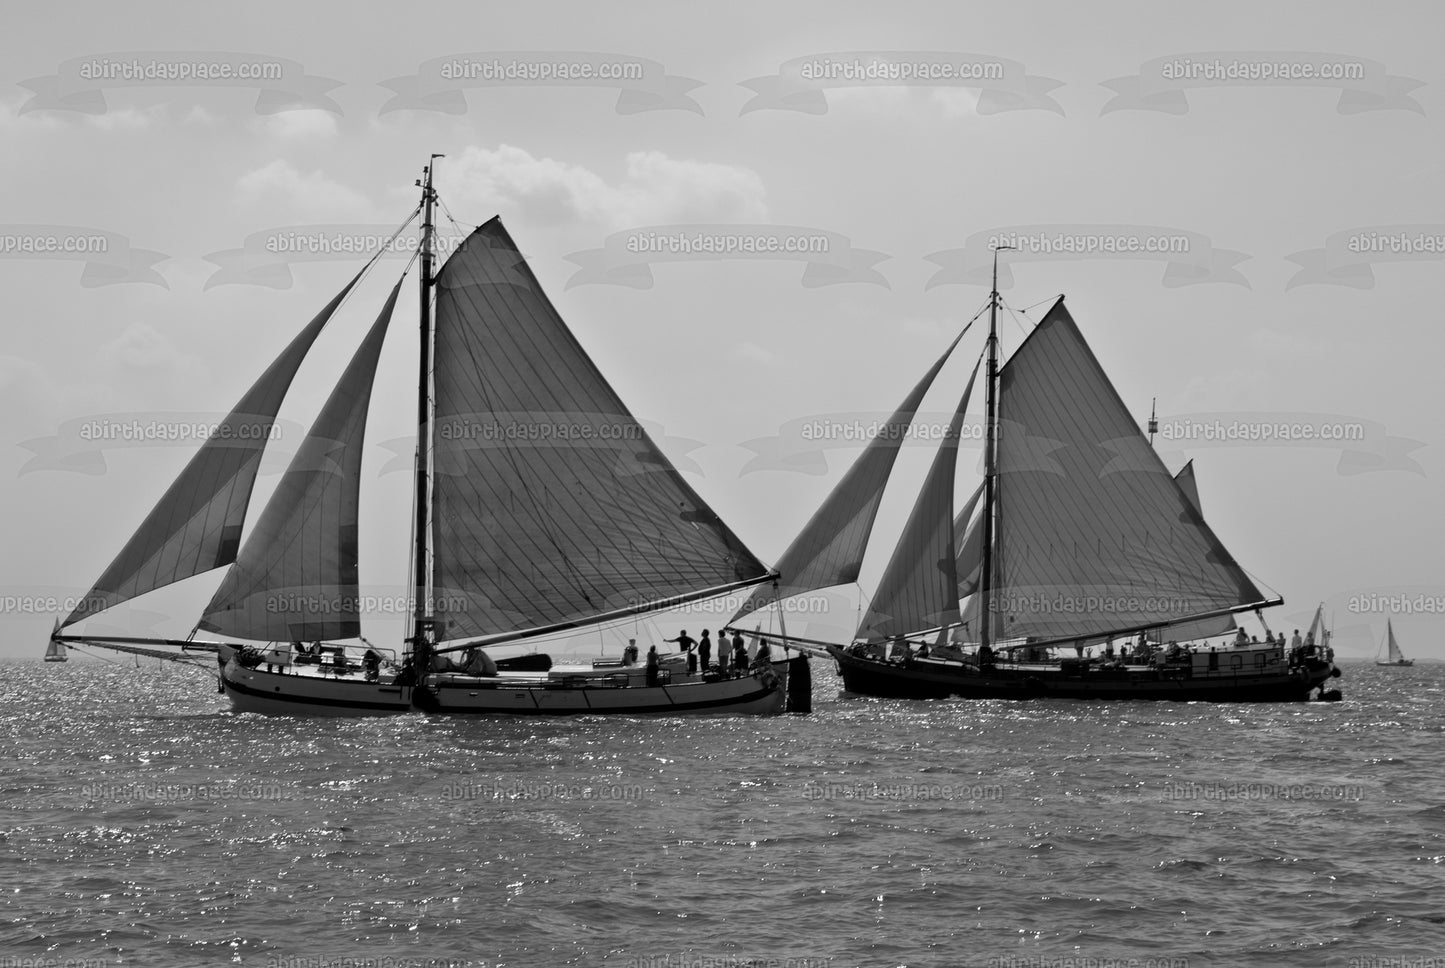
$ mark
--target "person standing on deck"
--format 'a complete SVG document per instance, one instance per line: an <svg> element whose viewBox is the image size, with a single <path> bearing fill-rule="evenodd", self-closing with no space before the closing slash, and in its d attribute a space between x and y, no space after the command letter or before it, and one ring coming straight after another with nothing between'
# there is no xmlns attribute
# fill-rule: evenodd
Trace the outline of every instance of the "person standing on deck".
<svg viewBox="0 0 1445 968"><path fill-rule="evenodd" d="M646 682L648 686L657 686L659 666L659 659L655 645L650 647L646 662Z"/></svg>
<svg viewBox="0 0 1445 968"><path fill-rule="evenodd" d="M707 672L711 657L712 643L709 637L709 631L705 629L701 634L701 638L698 644L699 667L704 674Z"/></svg>
<svg viewBox="0 0 1445 968"><path fill-rule="evenodd" d="M1292 649L1302 647L1302 641L1299 630L1295 629L1292 637L1290 643Z"/></svg>
<svg viewBox="0 0 1445 968"><path fill-rule="evenodd" d="M730 650L724 629L724 631L719 631L717 663L719 674L724 677L728 677L730 670Z"/></svg>
<svg viewBox="0 0 1445 968"><path fill-rule="evenodd" d="M749 664L748 652L740 633L735 632L733 639L733 652L732 663L736 673L740 675L745 673Z"/></svg>
<svg viewBox="0 0 1445 968"><path fill-rule="evenodd" d="M697 641L689 637L685 629L680 631L679 637L672 639L664 639L663 641L667 643L675 643L679 645L679 651L686 654L692 654Z"/></svg>

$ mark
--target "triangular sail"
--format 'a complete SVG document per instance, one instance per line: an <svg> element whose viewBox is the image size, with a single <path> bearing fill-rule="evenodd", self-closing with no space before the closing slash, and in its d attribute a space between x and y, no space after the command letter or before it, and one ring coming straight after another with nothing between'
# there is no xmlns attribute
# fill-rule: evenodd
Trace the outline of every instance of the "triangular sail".
<svg viewBox="0 0 1445 968"><path fill-rule="evenodd" d="M371 392L381 349L401 285L399 281L321 410L205 613L200 628L246 640L277 641L357 638L360 634L358 591L358 516L361 457Z"/></svg>
<svg viewBox="0 0 1445 968"><path fill-rule="evenodd" d="M1195 511L1202 516L1202 507L1194 471L1192 458L1175 476L1174 480Z"/></svg>
<svg viewBox="0 0 1445 968"><path fill-rule="evenodd" d="M1392 621L1387 619L1387 627L1388 649L1389 661L1394 662L1399 662L1403 660L1404 656L1398 645L1395 637L1393 631Z"/></svg>
<svg viewBox="0 0 1445 968"><path fill-rule="evenodd" d="M895 635L958 623L960 619L953 514L953 497L960 431L978 370L976 364L957 408L893 554L883 574L867 614L858 631L858 637L875 641Z"/></svg>
<svg viewBox="0 0 1445 968"><path fill-rule="evenodd" d="M1326 631L1323 613L1323 602L1318 607L1307 633L1307 641L1319 644L1324 644Z"/></svg>
<svg viewBox="0 0 1445 968"><path fill-rule="evenodd" d="M1161 641L1188 642L1227 634L1236 630L1238 626L1232 614L1202 619L1192 620L1170 626L1160 631ZM1203 515L1192 458L1175 476L1174 480L1195 511Z"/></svg>
<svg viewBox="0 0 1445 968"><path fill-rule="evenodd" d="M734 615L732 621L783 598L856 581L885 488L908 429L924 396L969 327L965 327L895 410L779 559L774 570L780 575L776 588L767 585L756 589Z"/></svg>
<svg viewBox="0 0 1445 968"><path fill-rule="evenodd" d="M954 520L954 537L957 555L955 568L958 580L958 598L963 599L976 592L980 582L982 559L982 515L974 519L973 514L984 493L984 487L981 483Z"/></svg>
<svg viewBox="0 0 1445 968"><path fill-rule="evenodd" d="M323 328L361 276L357 275L298 333L202 445L91 590L63 622L62 629L96 613L153 590L232 563L238 553L241 532L260 461L280 407L299 366Z"/></svg>
<svg viewBox="0 0 1445 968"><path fill-rule="evenodd" d="M767 570L680 475L633 417L562 320L498 218L478 227L442 268L436 281L433 462L433 550L435 612L444 641L585 620L605 612L765 577Z"/></svg>
<svg viewBox="0 0 1445 968"><path fill-rule="evenodd" d="M1000 372L997 526L996 638L1090 636L1150 625L1170 625L1204 614L1261 603L1262 594L1223 546L1150 445L1059 300Z"/></svg>

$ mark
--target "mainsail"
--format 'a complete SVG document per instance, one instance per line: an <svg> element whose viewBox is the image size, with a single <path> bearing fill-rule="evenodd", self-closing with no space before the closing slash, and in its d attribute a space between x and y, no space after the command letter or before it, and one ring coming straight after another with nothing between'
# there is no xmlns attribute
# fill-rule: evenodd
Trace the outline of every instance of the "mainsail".
<svg viewBox="0 0 1445 968"><path fill-rule="evenodd" d="M236 561L242 528L260 461L281 404L300 364L323 328L361 276L360 272L293 339L206 440L87 595L61 624L62 628L142 594Z"/></svg>
<svg viewBox="0 0 1445 968"><path fill-rule="evenodd" d="M786 597L856 581L885 487L908 429L924 396L969 327L964 328L895 410L779 559L775 568L779 576L776 587L758 587L735 614L731 621Z"/></svg>
<svg viewBox="0 0 1445 968"><path fill-rule="evenodd" d="M1260 592L1213 533L1183 490L1176 484L1123 403L1060 299L1002 368L999 383L996 622L994 638L1091 636L1148 626L1162 626L1224 610L1237 610L1263 601ZM973 602L968 615L976 617L979 603Z"/></svg>
<svg viewBox="0 0 1445 968"><path fill-rule="evenodd" d="M1392 620L1387 619L1388 660L1392 663L1398 663L1404 660L1403 654L1397 643L1396 639L1393 632Z"/></svg>
<svg viewBox="0 0 1445 968"><path fill-rule="evenodd" d="M493 218L470 235L440 271L436 280L433 460L433 593L440 640L479 637L584 620L612 611L764 578L767 570L679 474L630 413L562 320L498 218Z"/></svg>
<svg viewBox="0 0 1445 968"><path fill-rule="evenodd" d="M920 630L956 624L959 620L953 505L957 453L962 423L978 371L976 364L918 497L857 634L872 641Z"/></svg>
<svg viewBox="0 0 1445 968"><path fill-rule="evenodd" d="M200 628L248 640L277 641L356 638L360 635L358 592L358 512L361 459L369 402L380 353L401 284L400 280L328 398L205 613Z"/></svg>

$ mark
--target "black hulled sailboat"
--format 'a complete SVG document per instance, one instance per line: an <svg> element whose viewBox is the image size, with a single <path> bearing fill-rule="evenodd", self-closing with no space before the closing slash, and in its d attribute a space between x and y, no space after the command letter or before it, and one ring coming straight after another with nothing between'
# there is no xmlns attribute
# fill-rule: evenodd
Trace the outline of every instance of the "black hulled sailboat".
<svg viewBox="0 0 1445 968"><path fill-rule="evenodd" d="M959 426L970 395L967 389L851 645L791 638L792 646L824 650L836 660L847 692L890 697L1149 699L1252 701L1303 700L1339 671L1313 655L1287 654L1283 641L1205 642L1235 629L1234 615L1283 603L1263 595L1202 518L1191 464L1173 478L1139 429L1060 298L1001 368L998 363L996 264L987 340L985 473L983 483L956 515L952 504ZM885 485L914 412L956 344L956 338L870 443L781 558L777 586L755 590L739 617L773 599L856 581Z"/></svg>

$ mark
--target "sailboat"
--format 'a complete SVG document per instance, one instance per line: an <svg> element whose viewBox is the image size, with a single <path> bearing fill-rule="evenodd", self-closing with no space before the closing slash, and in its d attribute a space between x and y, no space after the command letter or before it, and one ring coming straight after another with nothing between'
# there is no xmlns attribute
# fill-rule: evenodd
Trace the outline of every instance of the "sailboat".
<svg viewBox="0 0 1445 968"><path fill-rule="evenodd" d="M656 447L582 348L541 287L498 217L474 229L434 273L434 154L417 183L422 199L397 236L419 217L420 350L408 629L400 650L375 646L361 638L358 548L361 457L373 380L406 272L398 279L247 535L242 531L263 449L289 385L320 332L387 248L383 247L291 341L187 465L90 592L53 633L52 643L81 642L121 651L167 647L178 656L215 655L220 689L237 712L322 715L403 713L776 713L784 710L788 665L764 653L743 670L689 672L678 654L556 666L545 653L493 659L489 651L574 629L598 628L776 580ZM66 630L95 613L183 579L223 567L225 576L187 638L173 639L87 635Z"/></svg>
<svg viewBox="0 0 1445 968"><path fill-rule="evenodd" d="M1191 464L1173 478L1134 421L1060 297L1002 367L998 361L997 254L986 344L985 471L982 483L957 514L953 510L959 429L981 361L975 369L851 644L791 637L787 644L833 657L849 693L890 697L1148 699L1275 701L1307 699L1327 682L1339 669L1317 657L1286 653L1284 637L1253 641L1235 626L1234 615L1283 603L1266 597L1221 543L1202 516ZM965 332L966 326L903 401L778 561L778 585L754 591L733 622L771 599L856 582L885 486L916 409Z"/></svg>
<svg viewBox="0 0 1445 968"><path fill-rule="evenodd" d="M1414 660L1405 658L1399 647L1393 632L1392 620L1387 619L1387 633L1381 648L1386 651L1387 658L1382 660L1377 657L1376 666L1408 667L1413 666Z"/></svg>
<svg viewBox="0 0 1445 968"><path fill-rule="evenodd" d="M44 662L64 662L68 661L68 657L67 650L62 642L52 641L47 644L47 648L44 657Z"/></svg>

